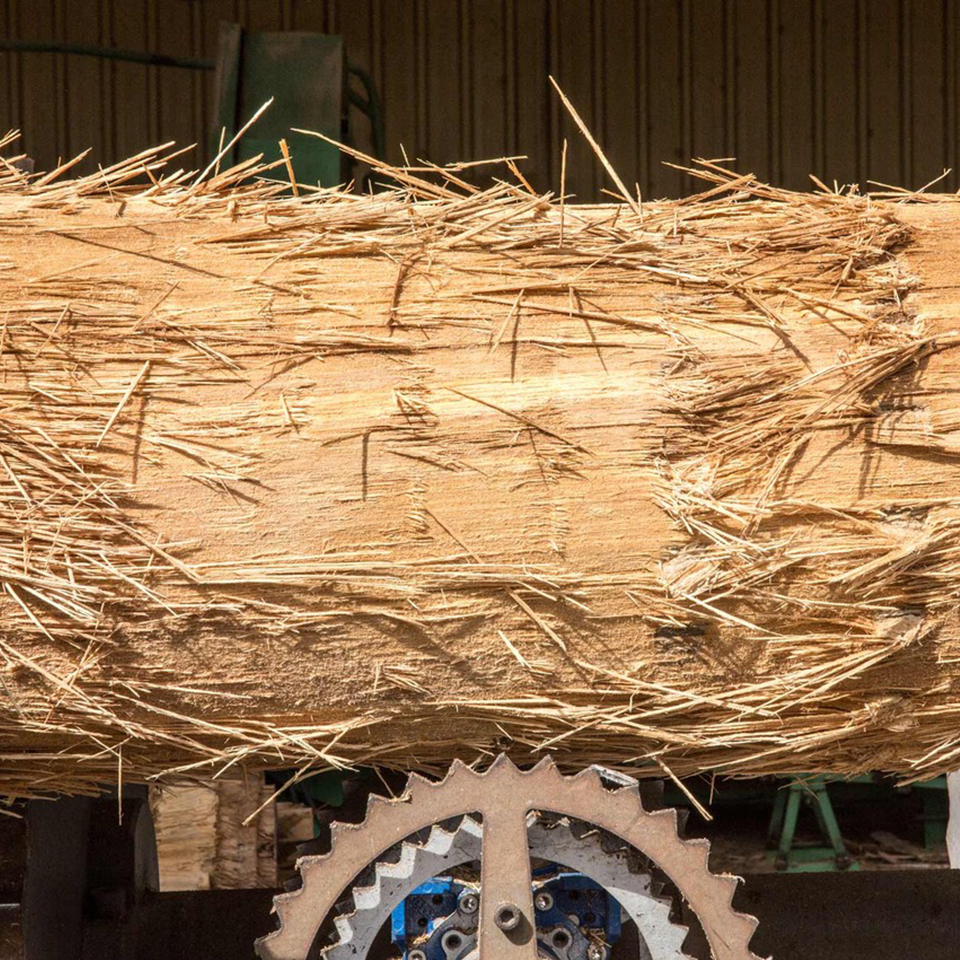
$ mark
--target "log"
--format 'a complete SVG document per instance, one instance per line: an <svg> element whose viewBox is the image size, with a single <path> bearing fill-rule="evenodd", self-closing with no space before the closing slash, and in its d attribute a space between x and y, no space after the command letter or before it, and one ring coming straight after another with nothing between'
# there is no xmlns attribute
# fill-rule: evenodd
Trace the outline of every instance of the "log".
<svg viewBox="0 0 960 960"><path fill-rule="evenodd" d="M300 774L356 763L429 770L505 749L521 761L551 752L568 765L599 762L645 774L893 771L911 780L955 767L960 749L959 650L956 605L960 487L957 324L960 205L954 196L780 191L711 162L694 167L706 189L681 201L578 206L509 178L479 190L452 168L377 168L392 187L370 195L302 188L295 197L268 167L186 174L167 161L168 145L84 179L0 174L0 736L0 790L6 797L92 790L104 780L214 775L226 768L296 767Z"/></svg>

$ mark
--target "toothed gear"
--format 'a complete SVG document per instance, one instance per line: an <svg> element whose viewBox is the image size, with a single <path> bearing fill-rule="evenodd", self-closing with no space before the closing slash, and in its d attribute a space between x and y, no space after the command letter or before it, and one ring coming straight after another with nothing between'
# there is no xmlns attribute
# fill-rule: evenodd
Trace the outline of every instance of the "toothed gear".
<svg viewBox="0 0 960 960"><path fill-rule="evenodd" d="M678 836L676 810L644 810L635 781L610 788L599 770L592 768L564 777L549 758L524 772L502 755L481 774L456 761L445 779L437 784L412 774L403 795L395 800L371 796L363 824L333 824L330 853L302 858L298 863L303 882L299 890L277 896L274 902L280 929L256 943L261 960L307 960L319 928L365 868L383 859L386 850L402 845L397 870L375 869L373 885L353 889L356 907L378 898L394 898L404 870L413 874L419 847L430 847L443 864L424 879L448 869L456 838L466 837L470 828L450 831L431 826L462 820L460 825L474 823L470 815L479 813L482 823L479 859L481 863L481 908L478 932L482 960L533 960L537 957L530 865L528 822L530 812L547 811L569 821L586 822L630 845L668 876L701 924L715 960L759 960L748 946L757 920L734 910L731 904L738 878L710 873L707 866L709 843L704 840L683 840ZM590 870L582 870L619 898L617 887L623 876L593 877ZM651 949L656 942L653 920L640 930ZM355 935L349 923L338 923L340 937ZM406 844L404 839L428 830L427 840ZM651 910L646 916L661 918L669 924L664 911ZM663 906L648 886L647 899ZM683 929L670 924L672 937Z"/></svg>
<svg viewBox="0 0 960 960"><path fill-rule="evenodd" d="M682 948L688 928L670 922L671 901L655 896L656 885L649 873L639 871L623 843L614 846L597 830L578 824L575 830L566 818L551 823L532 815L528 817L529 856L558 864L583 874L607 890L637 926L640 938L639 960L691 960ZM353 887L354 912L334 918L339 941L322 952L325 960L364 960L377 933L399 903L425 881L480 858L482 845L482 825L467 817L452 832L437 824L423 844L404 842L397 862L378 863L372 884Z"/></svg>

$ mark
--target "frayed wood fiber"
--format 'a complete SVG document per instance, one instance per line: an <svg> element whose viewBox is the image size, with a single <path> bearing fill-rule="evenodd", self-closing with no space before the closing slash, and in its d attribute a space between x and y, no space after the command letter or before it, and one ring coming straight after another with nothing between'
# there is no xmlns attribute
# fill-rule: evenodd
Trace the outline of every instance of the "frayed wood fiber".
<svg viewBox="0 0 960 960"><path fill-rule="evenodd" d="M694 168L706 190L682 201L581 206L532 190L513 174L479 190L451 168L378 169L394 186L374 195L288 187L286 165L186 173L169 145L83 179L0 170L0 795L83 792L117 779L208 777L226 769L295 768L302 773L359 762L428 770L506 749L521 761L549 751L570 766L596 762L660 774L889 770L914 779L960 763L960 654L956 592L960 555L959 202L952 196L779 191L707 161Z"/></svg>

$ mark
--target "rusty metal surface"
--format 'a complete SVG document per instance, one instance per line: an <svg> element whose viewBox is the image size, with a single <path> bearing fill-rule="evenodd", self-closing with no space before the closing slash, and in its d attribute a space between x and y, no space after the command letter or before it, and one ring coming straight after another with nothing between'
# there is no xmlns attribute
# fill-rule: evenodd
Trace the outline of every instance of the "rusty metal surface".
<svg viewBox="0 0 960 960"><path fill-rule="evenodd" d="M705 931L715 960L757 960L748 946L757 921L732 909L736 878L711 874L707 866L708 842L680 840L674 810L647 811L642 806L636 784L607 790L598 772L591 769L570 777L562 776L549 758L528 771L522 771L501 755L484 774L456 762L445 779L437 784L412 775L404 795L394 801L372 796L364 824L333 826L331 853L301 860L302 889L275 898L281 928L257 943L262 960L306 960L321 923L358 874L404 838L435 823L466 814L481 814L484 824L482 867L483 899L493 906L480 916L480 954L486 960L535 954L530 896L530 874L525 822L528 811L543 810L592 823L620 837L658 865L674 882ZM504 903L516 907L517 923L506 930L497 909Z"/></svg>
<svg viewBox="0 0 960 960"><path fill-rule="evenodd" d="M662 887L628 845L610 843L612 838L577 821L575 826L565 818L549 821L534 813L528 817L528 845L531 859L559 864L591 879L611 894L637 927L633 953L623 953L619 942L613 955L638 960L690 960L683 947L689 928L671 921L673 898L663 895ZM435 824L426 840L406 841L375 866L375 879L354 887L346 902L353 907L335 915L338 942L324 949L323 960L381 960L373 948L377 935L398 904L425 881L481 859L483 826L467 816L453 830ZM541 944L547 932L538 927L537 936ZM476 929L467 934L472 945L476 943ZM482 890L478 890L477 904L482 901Z"/></svg>

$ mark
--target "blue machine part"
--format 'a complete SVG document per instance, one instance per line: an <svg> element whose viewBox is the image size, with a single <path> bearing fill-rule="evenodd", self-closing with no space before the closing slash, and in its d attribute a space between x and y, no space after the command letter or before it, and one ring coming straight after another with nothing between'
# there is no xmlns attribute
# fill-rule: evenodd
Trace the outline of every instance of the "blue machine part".
<svg viewBox="0 0 960 960"><path fill-rule="evenodd" d="M607 893L605 889L584 875L577 873L561 873L539 886L536 892L548 892L555 898L551 910L536 912L537 925L548 927L566 923L571 916L578 916L580 929L601 932L605 941L612 946L621 936L621 909L619 903Z"/></svg>
<svg viewBox="0 0 960 960"><path fill-rule="evenodd" d="M562 872L535 884L535 894L548 892L554 900L549 910L536 910L537 927L549 929L558 926L571 926L571 916L577 916L580 930L597 932L609 946L615 944L621 936L621 909L619 903L602 887L581 873ZM391 940L406 957L411 945L430 933L456 911L459 896L466 886L452 878L438 877L420 885L395 908L391 915ZM444 960L443 950L437 941L434 950L427 949L427 960ZM540 876L551 869L536 871Z"/></svg>
<svg viewBox="0 0 960 960"><path fill-rule="evenodd" d="M423 935L431 933L436 926L456 911L458 898L465 885L449 878L435 878L419 886L400 903L391 914L391 939L406 955L407 945Z"/></svg>

